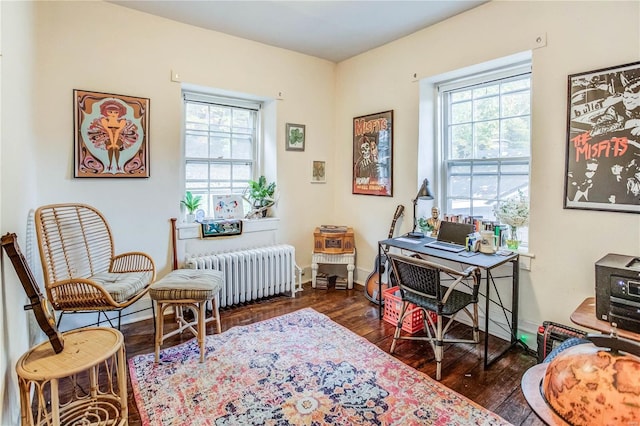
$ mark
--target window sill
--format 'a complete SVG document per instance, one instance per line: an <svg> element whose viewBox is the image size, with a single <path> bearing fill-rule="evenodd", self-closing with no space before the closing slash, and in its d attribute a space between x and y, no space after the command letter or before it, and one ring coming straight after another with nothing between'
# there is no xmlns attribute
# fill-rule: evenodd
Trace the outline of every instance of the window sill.
<svg viewBox="0 0 640 426"><path fill-rule="evenodd" d="M271 217L266 218L254 219L243 219L242 233L244 234L248 233L270 231L278 230L279 226L279 218ZM200 238L200 223L181 223L176 225L179 239L187 239Z"/></svg>
<svg viewBox="0 0 640 426"><path fill-rule="evenodd" d="M529 271L531 270L531 262L534 257L535 259L535 254L532 253L528 251L528 248L519 248L516 252L520 255L519 259L519 263L520 269L526 270Z"/></svg>

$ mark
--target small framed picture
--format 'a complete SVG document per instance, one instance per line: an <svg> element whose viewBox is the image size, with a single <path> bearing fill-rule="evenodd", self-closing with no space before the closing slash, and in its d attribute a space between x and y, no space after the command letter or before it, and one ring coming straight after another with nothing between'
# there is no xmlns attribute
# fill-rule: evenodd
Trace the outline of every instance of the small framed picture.
<svg viewBox="0 0 640 426"><path fill-rule="evenodd" d="M311 183L326 183L326 161L314 160L312 163L312 176Z"/></svg>
<svg viewBox="0 0 640 426"><path fill-rule="evenodd" d="M305 147L305 125L288 123L286 125L286 150L291 151L304 151Z"/></svg>

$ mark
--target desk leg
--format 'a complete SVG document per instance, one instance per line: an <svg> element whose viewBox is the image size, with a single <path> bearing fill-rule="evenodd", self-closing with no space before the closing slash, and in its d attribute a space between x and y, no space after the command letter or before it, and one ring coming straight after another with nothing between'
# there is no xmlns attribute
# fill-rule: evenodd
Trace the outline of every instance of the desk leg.
<svg viewBox="0 0 640 426"><path fill-rule="evenodd" d="M485 308L485 319L484 342L484 369L487 369L489 364L488 361L488 353L489 331L489 320L490 298L490 289L491 285L490 280L490 273L488 269L486 272L486 285Z"/></svg>
<svg viewBox="0 0 640 426"><path fill-rule="evenodd" d="M353 273L355 269L355 265L353 263L349 263L347 266L348 276L348 289L353 289Z"/></svg>
<svg viewBox="0 0 640 426"><path fill-rule="evenodd" d="M312 288L316 288L316 281L318 269L318 263L316 263L312 261L313 262L311 266L312 270Z"/></svg>

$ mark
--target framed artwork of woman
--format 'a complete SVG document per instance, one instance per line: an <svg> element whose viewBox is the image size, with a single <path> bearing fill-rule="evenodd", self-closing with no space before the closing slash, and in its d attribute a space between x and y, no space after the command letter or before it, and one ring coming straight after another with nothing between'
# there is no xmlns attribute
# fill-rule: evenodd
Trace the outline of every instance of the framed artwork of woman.
<svg viewBox="0 0 640 426"><path fill-rule="evenodd" d="M150 174L149 167L149 112L150 100L146 98L86 91L82 90L74 90L75 177L112 178L148 178Z"/></svg>

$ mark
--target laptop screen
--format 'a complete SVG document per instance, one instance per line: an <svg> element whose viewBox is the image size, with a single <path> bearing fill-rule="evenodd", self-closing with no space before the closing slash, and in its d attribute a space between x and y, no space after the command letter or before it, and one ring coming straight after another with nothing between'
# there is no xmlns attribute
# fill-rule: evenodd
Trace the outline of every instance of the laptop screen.
<svg viewBox="0 0 640 426"><path fill-rule="evenodd" d="M469 234L474 232L474 227L470 224L459 223L446 221L442 221L440 225L439 232L437 237L438 241L442 241L457 244L464 246L466 242L466 238Z"/></svg>

